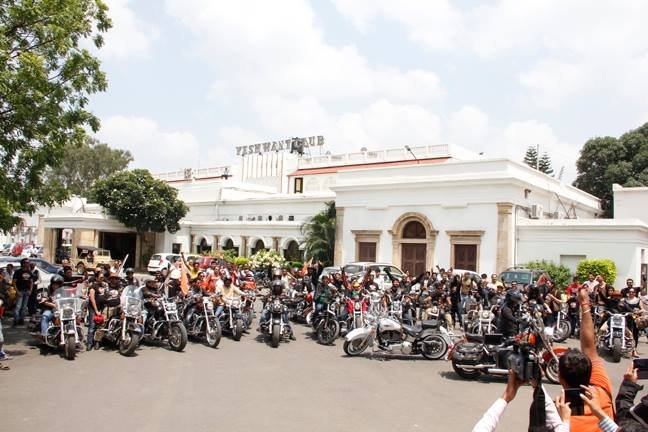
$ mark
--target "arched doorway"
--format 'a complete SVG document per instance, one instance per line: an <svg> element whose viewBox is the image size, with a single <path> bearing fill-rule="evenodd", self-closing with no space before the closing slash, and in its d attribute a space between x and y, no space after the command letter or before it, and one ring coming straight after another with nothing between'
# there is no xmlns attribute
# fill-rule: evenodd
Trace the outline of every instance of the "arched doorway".
<svg viewBox="0 0 648 432"><path fill-rule="evenodd" d="M292 239L287 245L284 251L284 257L286 260L295 262L302 261L302 254L299 248L298 242Z"/></svg>
<svg viewBox="0 0 648 432"><path fill-rule="evenodd" d="M411 212L404 214L398 218L390 232L393 237L393 263L400 266L403 271L408 271L412 276L417 276L426 270L432 269L434 258L434 249L437 231L434 230L432 225L428 219L423 214Z"/></svg>
<svg viewBox="0 0 648 432"><path fill-rule="evenodd" d="M224 251L230 250L234 250L236 255L238 255L239 252L237 247L234 244L233 240L230 238L228 238L223 245L223 247L222 247Z"/></svg>
<svg viewBox="0 0 648 432"><path fill-rule="evenodd" d="M265 250L265 246L263 241L264 240L260 239L255 242L253 247L251 249L251 255L253 255L262 250Z"/></svg>
<svg viewBox="0 0 648 432"><path fill-rule="evenodd" d="M207 239L203 237L200 242L197 246L197 253L202 254L206 254L212 251L212 246L208 244Z"/></svg>

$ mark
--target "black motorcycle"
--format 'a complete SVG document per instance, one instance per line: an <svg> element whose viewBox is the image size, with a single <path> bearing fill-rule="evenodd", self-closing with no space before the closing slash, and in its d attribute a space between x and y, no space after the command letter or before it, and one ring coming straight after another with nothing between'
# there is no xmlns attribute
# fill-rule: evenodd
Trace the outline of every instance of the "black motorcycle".
<svg viewBox="0 0 648 432"><path fill-rule="evenodd" d="M245 327L243 317L241 313L241 299L239 298L225 300L225 303L223 312L220 316L219 319L222 331L224 333L230 334L235 341L240 341Z"/></svg>
<svg viewBox="0 0 648 432"><path fill-rule="evenodd" d="M143 331L142 309L143 305L142 296L142 289L131 285L125 287L122 293L121 313L112 313L107 321L106 325L97 328L94 335L96 343L109 342L117 347L120 353L125 356L131 356L138 347ZM116 306L109 303L108 308Z"/></svg>
<svg viewBox="0 0 648 432"><path fill-rule="evenodd" d="M199 339L204 339L209 347L216 348L220 343L222 332L220 324L214 313L214 301L209 295L195 294L189 297L184 308L184 323L187 330L187 335Z"/></svg>
<svg viewBox="0 0 648 432"><path fill-rule="evenodd" d="M276 297L266 302L264 307L265 315L269 317L265 322L260 322L260 329L262 334L270 336L271 340L271 345L273 348L277 348L282 339L288 338L291 334L290 326L286 319L287 309L285 302L280 298Z"/></svg>
<svg viewBox="0 0 648 432"><path fill-rule="evenodd" d="M527 316L525 320L526 327L519 335L514 338L505 339L502 334L465 335L465 340L456 344L448 357L452 359L452 367L460 377L468 379L475 379L481 374L500 376L506 376L509 370L521 362L526 367L532 363L537 365L542 370L549 381L553 383L558 383L558 358L568 349L564 347L553 347L550 332L546 332L541 320L535 319ZM519 348L521 345L531 349L520 352Z"/></svg>
<svg viewBox="0 0 648 432"><path fill-rule="evenodd" d="M185 347L187 343L187 331L183 323L179 318L177 305L175 301L166 297L154 299L149 301L152 310L146 321L143 340L147 342L155 342L166 341L173 351L182 351Z"/></svg>

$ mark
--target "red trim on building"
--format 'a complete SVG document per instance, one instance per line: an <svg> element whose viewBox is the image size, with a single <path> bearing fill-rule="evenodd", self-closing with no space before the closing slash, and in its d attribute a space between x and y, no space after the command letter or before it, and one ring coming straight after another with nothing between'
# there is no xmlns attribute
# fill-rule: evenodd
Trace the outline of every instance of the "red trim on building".
<svg viewBox="0 0 648 432"><path fill-rule="evenodd" d="M330 166L318 168L313 168L299 169L288 176L296 176L333 173L340 171L367 168L375 168L397 166L403 166L425 164L430 164L443 163L450 159L449 157L443 157L439 158L430 158L414 160L407 160L383 162L344 165Z"/></svg>

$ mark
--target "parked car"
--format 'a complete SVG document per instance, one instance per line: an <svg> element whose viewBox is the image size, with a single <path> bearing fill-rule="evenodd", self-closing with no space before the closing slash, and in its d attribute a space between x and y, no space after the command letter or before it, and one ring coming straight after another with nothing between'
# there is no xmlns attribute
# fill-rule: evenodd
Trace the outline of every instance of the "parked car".
<svg viewBox="0 0 648 432"><path fill-rule="evenodd" d="M45 287L49 286L50 280L53 276L57 274L58 270L54 269L50 267L47 267L47 269L39 267L37 263L37 268L40 274L40 280L39 287ZM11 261L4 260L0 261L0 268L5 269ZM17 266L14 262L14 269L19 269L19 263ZM18 261L21 259L19 257ZM56 271L50 271L54 270Z"/></svg>
<svg viewBox="0 0 648 432"><path fill-rule="evenodd" d="M180 255L168 252L164 252L160 253L157 253L151 256L147 266L147 271L151 274L155 274L155 273L164 269L170 269L175 261L180 258Z"/></svg>
<svg viewBox="0 0 648 432"><path fill-rule="evenodd" d="M373 271L379 274L382 273L386 273L385 269L388 268L392 276L396 277L400 279L404 276L404 272L397 267L389 263L363 262L353 262L345 265L344 268L345 273L352 275L358 273L367 271Z"/></svg>
<svg viewBox="0 0 648 432"><path fill-rule="evenodd" d="M330 276L331 274L341 272L341 267L337 266L330 266L332 267L327 267L323 268L322 272L319 278L320 281L324 276Z"/></svg>
<svg viewBox="0 0 648 432"><path fill-rule="evenodd" d="M481 280L481 276L477 273L473 271L460 269L453 269L453 275L457 275L462 276L466 273L470 274L470 278L476 283L477 283Z"/></svg>
<svg viewBox="0 0 648 432"><path fill-rule="evenodd" d="M40 270L43 270L53 274L59 272L62 267L51 263L42 258L29 258L29 261L35 263L37 268ZM6 266L6 264L10 262L13 263L15 268L19 267L20 263L21 257L16 257L4 256L0 258L0 265Z"/></svg>
<svg viewBox="0 0 648 432"><path fill-rule="evenodd" d="M540 277L546 271L542 269L529 269L521 267L512 267L500 273L499 277L506 287L510 287L511 281L516 281L520 287L533 283L537 282Z"/></svg>
<svg viewBox="0 0 648 432"><path fill-rule="evenodd" d="M88 246L77 246L77 257L69 259L72 267L77 269L78 273L82 273L86 270L93 270L100 266L111 265L112 261L111 255L109 250L105 249Z"/></svg>

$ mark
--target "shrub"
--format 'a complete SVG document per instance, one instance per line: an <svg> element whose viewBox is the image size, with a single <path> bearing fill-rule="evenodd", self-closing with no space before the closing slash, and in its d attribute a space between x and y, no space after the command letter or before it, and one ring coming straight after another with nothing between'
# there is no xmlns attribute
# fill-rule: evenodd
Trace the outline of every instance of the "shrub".
<svg viewBox="0 0 648 432"><path fill-rule="evenodd" d="M290 269L295 267L301 270L303 267L303 262L293 261L289 261L284 264L284 268Z"/></svg>
<svg viewBox="0 0 648 432"><path fill-rule="evenodd" d="M571 272L565 265L557 264L552 261L541 260L539 261L531 261L525 264L525 267L532 269L542 269L546 271L549 277L553 280L555 284L560 290L564 290L568 286L571 281Z"/></svg>
<svg viewBox="0 0 648 432"><path fill-rule="evenodd" d="M273 250L263 250L263 249L250 257L250 266L255 269L268 268L282 268L285 261L285 258L278 253L277 251Z"/></svg>
<svg viewBox="0 0 648 432"><path fill-rule="evenodd" d="M243 266L249 264L250 260L246 257L245 257L240 256L233 259L232 264L236 265L237 266Z"/></svg>
<svg viewBox="0 0 648 432"><path fill-rule="evenodd" d="M609 259L588 259L579 261L576 272L576 276L582 281L587 280L590 273L596 275L602 275L607 284L614 286L613 285L617 275L617 271L615 263Z"/></svg>

